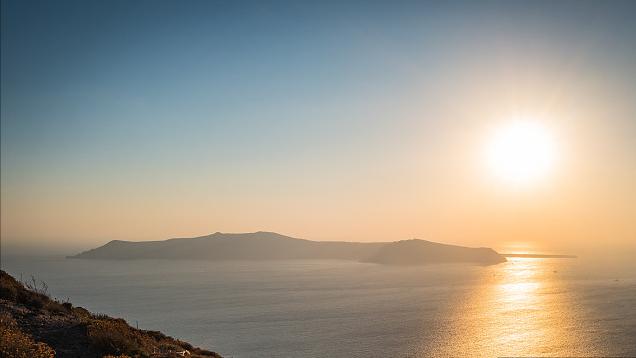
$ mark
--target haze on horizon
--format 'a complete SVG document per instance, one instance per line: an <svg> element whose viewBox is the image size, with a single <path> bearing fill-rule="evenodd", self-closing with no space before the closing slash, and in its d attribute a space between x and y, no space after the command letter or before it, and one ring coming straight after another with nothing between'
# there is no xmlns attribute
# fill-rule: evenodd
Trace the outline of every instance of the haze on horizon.
<svg viewBox="0 0 636 358"><path fill-rule="evenodd" d="M636 23L636 3L630 1L490 2L425 3L376 1L328 2L268 2L148 1L2 1L1 138L1 245L93 247L110 240L158 240L223 232L271 231L311 240L388 241L413 238L464 245L511 249L570 250L574 247L636 250ZM519 117L542 124L555 147L549 170L518 186L494 176L485 154L494 133Z"/></svg>

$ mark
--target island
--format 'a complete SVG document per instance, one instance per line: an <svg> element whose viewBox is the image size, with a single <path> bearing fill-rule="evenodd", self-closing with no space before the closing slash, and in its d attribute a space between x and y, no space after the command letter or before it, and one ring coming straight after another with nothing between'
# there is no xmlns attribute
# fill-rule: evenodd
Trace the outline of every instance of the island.
<svg viewBox="0 0 636 358"><path fill-rule="evenodd" d="M140 259L180 259L223 260L270 260L315 259L351 260L361 262L394 265L415 265L441 263L470 263L482 265L490 265L505 262L506 258L490 248L475 248L444 244L418 239L389 242L371 242L315 241L290 237L276 233L259 231L252 233L216 233L205 236L190 238L178 238L159 241L129 241L113 240L102 246L68 257L80 259L115 259L119 260Z"/></svg>

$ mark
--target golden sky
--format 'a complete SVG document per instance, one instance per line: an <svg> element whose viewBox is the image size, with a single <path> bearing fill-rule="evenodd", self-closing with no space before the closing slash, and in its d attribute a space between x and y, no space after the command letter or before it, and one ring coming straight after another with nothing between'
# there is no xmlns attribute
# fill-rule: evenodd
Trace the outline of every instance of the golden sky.
<svg viewBox="0 0 636 358"><path fill-rule="evenodd" d="M582 4L572 10L558 4L547 13L541 4L505 5L494 11L440 7L433 14L419 9L390 12L343 8L338 21L325 9L299 14L283 14L274 27L240 26L232 16L246 18L249 24L270 24L264 14L236 9L218 24L193 16L176 35L159 38L157 18L144 19L134 31L131 23L116 27L119 14L111 13L87 34L91 47L75 33L88 21L80 15L44 14L19 5L3 6L1 235L3 244L95 246L112 239L153 240L228 232L272 231L313 240L387 241L412 238L501 249L571 250L582 247L636 248L636 50L633 45L634 27L621 7L598 13L594 7ZM485 154L496 131L523 117L539 123L549 136L555 161L543 175L518 187L494 175ZM47 41L55 41L57 49L48 50ZM229 31L222 36L211 36L220 29Z"/></svg>

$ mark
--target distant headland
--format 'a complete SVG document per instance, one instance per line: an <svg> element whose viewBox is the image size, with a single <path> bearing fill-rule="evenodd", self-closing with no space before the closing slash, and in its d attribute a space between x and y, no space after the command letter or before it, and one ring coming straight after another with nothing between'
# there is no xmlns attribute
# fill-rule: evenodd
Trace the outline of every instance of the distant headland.
<svg viewBox="0 0 636 358"><path fill-rule="evenodd" d="M161 241L150 241L138 242L114 240L100 247L80 253L68 258L93 259L181 259L224 260L279 260L302 259L334 259L393 265L414 265L438 263L471 263L483 265L499 264L507 259L489 247L474 248L437 243L418 239L389 242L375 242L371 243L351 242L313 241L291 237L271 232L260 232L231 234L218 232L210 235L191 238L178 238Z"/></svg>

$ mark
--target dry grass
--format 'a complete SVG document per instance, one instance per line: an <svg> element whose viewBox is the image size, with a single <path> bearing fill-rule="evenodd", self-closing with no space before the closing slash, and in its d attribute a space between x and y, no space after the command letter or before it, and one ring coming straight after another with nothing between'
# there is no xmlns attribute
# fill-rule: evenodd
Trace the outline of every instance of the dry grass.
<svg viewBox="0 0 636 358"><path fill-rule="evenodd" d="M182 357L177 353L186 350L190 353L189 357L220 357L216 353L196 348L189 344L164 335L160 332L139 330L129 326L124 320L120 319L106 318L101 317L86 321L88 337L92 345L104 354L119 356L144 357Z"/></svg>
<svg viewBox="0 0 636 358"><path fill-rule="evenodd" d="M144 338L132 330L125 321L116 319L91 320L87 325L87 333L89 340L97 349L106 354L119 355L123 354L132 355L141 355L145 350Z"/></svg>
<svg viewBox="0 0 636 358"><path fill-rule="evenodd" d="M71 346L75 350L95 352L89 355L83 354L82 357L94 356L119 358L132 357L153 357L157 358L182 357L179 353L187 350L190 354L189 357L221 357L216 353L194 347L188 343L174 339L156 331L147 331L134 328L127 324L125 320L112 318L102 314L93 314L80 307L74 307L68 302L60 302L50 298L46 284L37 282L33 277L28 283L21 283L3 271L0 271L0 299L13 303L28 310L28 315L20 314L20 321L40 320L27 325L31 327L41 327L49 322L65 322L67 332L62 340L47 335L47 331L38 328L38 333L30 332L36 337L47 343L36 343L31 336L21 331L15 320L8 314L3 315L0 357L29 357L38 358L55 356L53 348L60 349L58 345ZM72 343L81 341L84 346L78 346ZM70 332L72 327L85 329L72 329L73 337Z"/></svg>
<svg viewBox="0 0 636 358"><path fill-rule="evenodd" d="M0 357L25 358L51 358L55 357L55 351L45 343L36 342L28 335L21 331L11 316L6 313L0 313Z"/></svg>
<svg viewBox="0 0 636 358"><path fill-rule="evenodd" d="M48 287L44 281L38 282L33 276L28 282L19 282L9 275L3 272L0 276L0 298L5 300L22 304L30 308L38 310L46 310L50 312L59 314L69 312L72 307L71 303L61 303L51 298L48 294Z"/></svg>

